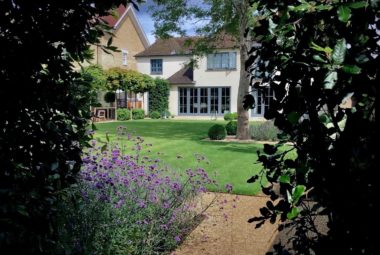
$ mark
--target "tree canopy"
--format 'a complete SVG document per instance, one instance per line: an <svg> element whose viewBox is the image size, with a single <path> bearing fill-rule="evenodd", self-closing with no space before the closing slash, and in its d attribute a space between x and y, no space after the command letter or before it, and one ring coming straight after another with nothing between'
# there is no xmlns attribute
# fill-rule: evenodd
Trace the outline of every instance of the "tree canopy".
<svg viewBox="0 0 380 255"><path fill-rule="evenodd" d="M106 71L107 79L107 89L111 91L115 91L119 89L126 91L131 91L137 93L142 93L150 91L155 87L155 83L153 78L148 75L139 73L137 71L119 68L112 68Z"/></svg>
<svg viewBox="0 0 380 255"><path fill-rule="evenodd" d="M277 216L295 227L296 234L291 242L294 254L375 254L377 250L374 237L376 221L375 208L378 204L374 194L377 187L375 173L376 165L375 112L377 89L379 82L379 66L380 41L379 10L378 1L322 1L318 2L300 1L258 1L254 4L258 9L251 14L255 21L250 31L252 37L260 43L251 49L252 54L246 64L248 70L263 81L253 84L258 89L267 82L275 91L275 100L265 117L274 120L275 125L283 131L281 142L274 146L265 144L263 153L258 152L259 160L263 166L262 172L250 178L248 182L260 181L264 174L270 185L263 187L263 192L271 197L266 207L260 210L261 216L252 218L249 222L258 222L258 227L266 220L276 221ZM319 215L327 218L329 231L326 235L317 230L315 220ZM252 107L254 102L248 94L245 107ZM284 252L280 244L277 248L279 252ZM315 203L311 203L306 200L311 198ZM283 144L291 142L292 146Z"/></svg>

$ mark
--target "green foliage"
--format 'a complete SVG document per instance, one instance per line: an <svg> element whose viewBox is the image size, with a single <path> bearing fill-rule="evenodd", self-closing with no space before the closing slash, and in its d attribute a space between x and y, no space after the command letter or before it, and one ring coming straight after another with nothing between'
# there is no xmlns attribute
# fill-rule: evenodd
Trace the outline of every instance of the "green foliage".
<svg viewBox="0 0 380 255"><path fill-rule="evenodd" d="M143 109L132 109L132 119L136 120L140 119L144 119L145 117L145 113Z"/></svg>
<svg viewBox="0 0 380 255"><path fill-rule="evenodd" d="M105 93L104 97L104 101L108 103L114 103L116 99L116 95L115 92L114 92L109 91Z"/></svg>
<svg viewBox="0 0 380 255"><path fill-rule="evenodd" d="M290 219L290 224L297 229L291 247L295 254L360 254L376 254L378 249L373 233L377 231L373 220L376 216L375 208L378 204L375 193L376 179L375 105L379 78L379 11L378 1L295 1L288 5L278 1L257 1L258 11L253 17L257 22L250 32L260 45L253 50L246 67L265 83L269 83L275 92L276 98L264 117L273 119L276 126L282 130L279 145L264 145L264 153L259 153L259 160L263 166L262 172L271 184L277 184L263 187L263 192L276 201L275 206L270 200L261 211L261 217L256 217L251 221L275 221L278 216L284 221ZM329 231L327 235L320 233L314 220L322 217L327 214ZM315 203L311 208L305 198L313 199ZM255 175L248 181L261 179L259 175ZM294 146L284 146L285 142L291 142ZM289 156L291 150L296 157ZM343 103L350 100L351 104Z"/></svg>
<svg viewBox="0 0 380 255"><path fill-rule="evenodd" d="M226 131L228 135L236 135L237 131L237 121L231 121L227 123L225 127Z"/></svg>
<svg viewBox="0 0 380 255"><path fill-rule="evenodd" d="M108 90L113 91L120 89L126 91L131 91L137 93L141 93L150 91L155 88L155 84L153 79L149 75L143 74L133 70L118 68L112 68L106 71L107 79L107 86Z"/></svg>
<svg viewBox="0 0 380 255"><path fill-rule="evenodd" d="M105 91L106 89L106 82L107 78L106 74L100 66L96 65L90 65L90 66L82 68L81 73L82 79L86 80L90 85L89 98L91 106L99 106L100 104L98 100L98 95L99 91Z"/></svg>
<svg viewBox="0 0 380 255"><path fill-rule="evenodd" d="M250 125L250 129L251 139L261 141L277 141L278 139L278 135L281 131L274 125L273 121L264 121L266 122L258 123L253 124L255 125Z"/></svg>
<svg viewBox="0 0 380 255"><path fill-rule="evenodd" d="M154 79L155 85L155 89L151 90L149 93L149 110L152 111L156 111L160 112L160 114L165 112L168 108L169 102L169 94L170 90L168 82L166 80L159 78Z"/></svg>
<svg viewBox="0 0 380 255"><path fill-rule="evenodd" d="M90 104L89 98L93 88L86 78L73 70L72 60L83 61L91 57L90 44L97 44L106 51L113 46L101 46L99 37L111 32L111 28L95 17L107 15L107 10L127 1L114 1L84 0L79 2L73 1L0 1L1 26L0 31L1 56L0 67L0 95L2 99L0 111L0 159L1 163L0 178L0 249L3 254L52 254L57 240L57 202L59 194L73 183L81 166L81 148L86 145L89 139L87 133Z"/></svg>
<svg viewBox="0 0 380 255"><path fill-rule="evenodd" d="M159 119L161 116L160 112L156 111L153 111L149 113L149 117L153 119Z"/></svg>
<svg viewBox="0 0 380 255"><path fill-rule="evenodd" d="M224 120L229 121L236 120L238 119L238 115L237 112L232 113L228 112L229 113L225 113L224 116Z"/></svg>
<svg viewBox="0 0 380 255"><path fill-rule="evenodd" d="M119 108L118 110L117 108L117 120L123 121L130 120L131 118L131 111L127 109L123 108Z"/></svg>
<svg viewBox="0 0 380 255"><path fill-rule="evenodd" d="M216 124L212 126L211 126L208 131L208 137L212 140L221 140L225 139L226 135L227 135L226 130L224 126L220 124Z"/></svg>

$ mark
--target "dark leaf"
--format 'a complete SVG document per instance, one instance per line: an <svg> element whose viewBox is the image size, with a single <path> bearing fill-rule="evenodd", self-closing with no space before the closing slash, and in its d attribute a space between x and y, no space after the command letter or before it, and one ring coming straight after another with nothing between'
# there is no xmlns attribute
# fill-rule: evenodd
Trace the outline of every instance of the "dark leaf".
<svg viewBox="0 0 380 255"><path fill-rule="evenodd" d="M338 78L337 73L336 71L329 71L326 76L326 77L324 81L324 88L327 89L333 89L335 85Z"/></svg>
<svg viewBox="0 0 380 255"><path fill-rule="evenodd" d="M267 201L266 205L268 209L272 211L276 209L275 208L272 202L271 201Z"/></svg>
<svg viewBox="0 0 380 255"><path fill-rule="evenodd" d="M272 155L276 153L277 149L277 147L269 144L264 144L264 152L269 155Z"/></svg>
<svg viewBox="0 0 380 255"><path fill-rule="evenodd" d="M306 189L307 188L303 185L298 185L293 189L292 194L292 199L294 204L296 204L302 196L303 196Z"/></svg>
<svg viewBox="0 0 380 255"><path fill-rule="evenodd" d="M260 223L256 224L255 229L257 229L261 227L265 222L265 220L261 221Z"/></svg>
<svg viewBox="0 0 380 255"><path fill-rule="evenodd" d="M338 17L338 19L342 22L347 23L351 16L351 9L346 5L343 5L339 6L337 11Z"/></svg>
<svg viewBox="0 0 380 255"><path fill-rule="evenodd" d="M279 179L280 184L281 183L285 183L289 184L290 182L290 176L287 174L283 174L285 175L281 175Z"/></svg>
<svg viewBox="0 0 380 255"><path fill-rule="evenodd" d="M287 219L291 220L295 218L299 215L299 211L297 207L293 207L290 212L287 213Z"/></svg>
<svg viewBox="0 0 380 255"><path fill-rule="evenodd" d="M339 65L343 63L345 59L346 52L347 48L346 41L343 37L343 39L338 40L333 50L332 57L334 64L338 64Z"/></svg>
<svg viewBox="0 0 380 255"><path fill-rule="evenodd" d="M263 220L265 219L265 218L261 216L259 217L254 217L249 219L248 222L249 223L250 223Z"/></svg>
<svg viewBox="0 0 380 255"><path fill-rule="evenodd" d="M302 116L297 112L294 111L287 114L287 120L292 124L294 124L298 123L299 119Z"/></svg>
<svg viewBox="0 0 380 255"><path fill-rule="evenodd" d="M271 224L275 224L276 223L277 215L278 214L272 214L271 219L270 217L270 222Z"/></svg>
<svg viewBox="0 0 380 255"><path fill-rule="evenodd" d="M271 213L268 208L264 207L262 208L260 208L260 212L262 216L267 217L271 215Z"/></svg>
<svg viewBox="0 0 380 255"><path fill-rule="evenodd" d="M313 55L313 59L319 62L323 63L327 63L327 60L323 59L320 55Z"/></svg>
<svg viewBox="0 0 380 255"><path fill-rule="evenodd" d="M253 183L260 177L257 175L255 175L253 176L247 180L247 183Z"/></svg>
<svg viewBox="0 0 380 255"><path fill-rule="evenodd" d="M347 73L354 74L360 74L361 72L361 68L356 65L344 65L343 67L343 71Z"/></svg>
<svg viewBox="0 0 380 255"><path fill-rule="evenodd" d="M244 96L243 105L244 109L248 110L249 109L253 109L255 106L255 100L253 96L254 95L248 94L250 95L246 95Z"/></svg>

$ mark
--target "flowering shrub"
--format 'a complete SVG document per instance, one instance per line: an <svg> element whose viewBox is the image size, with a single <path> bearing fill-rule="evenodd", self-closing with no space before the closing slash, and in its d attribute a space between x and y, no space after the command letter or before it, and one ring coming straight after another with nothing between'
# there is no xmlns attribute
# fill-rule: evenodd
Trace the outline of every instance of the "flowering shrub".
<svg viewBox="0 0 380 255"><path fill-rule="evenodd" d="M172 250L182 241L184 236L193 228L204 211L199 206L196 199L197 195L206 191L206 185L216 185L203 168L187 169L184 173L176 174L158 160L140 154L144 141L141 137L132 138L123 128L118 128L118 134L127 135L127 139L132 142L123 146L133 153L125 154L118 144L113 145L107 144L98 147L93 140L93 147L84 154L80 183L74 195L79 196L78 204L72 204L67 198L64 222L68 222L63 229L61 235L65 242L61 245L65 250L69 250L73 253L88 254L154 254ZM232 191L232 186L226 186L227 191Z"/></svg>

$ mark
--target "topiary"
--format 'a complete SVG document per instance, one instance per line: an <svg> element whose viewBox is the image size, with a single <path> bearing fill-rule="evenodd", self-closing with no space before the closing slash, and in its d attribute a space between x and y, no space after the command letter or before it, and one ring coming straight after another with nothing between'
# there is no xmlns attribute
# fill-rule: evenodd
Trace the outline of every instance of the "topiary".
<svg viewBox="0 0 380 255"><path fill-rule="evenodd" d="M144 119L145 115L145 113L143 109L132 109L132 118L135 120L140 119Z"/></svg>
<svg viewBox="0 0 380 255"><path fill-rule="evenodd" d="M104 101L108 103L114 103L116 99L116 95L115 92L109 91L105 93L104 97Z"/></svg>
<svg viewBox="0 0 380 255"><path fill-rule="evenodd" d="M159 112L157 111L152 111L151 113L150 111L149 117L152 119L159 119L161 116Z"/></svg>
<svg viewBox="0 0 380 255"><path fill-rule="evenodd" d="M225 113L224 116L224 120L228 121L237 120L238 116L237 112L232 113L228 112L229 113Z"/></svg>
<svg viewBox="0 0 380 255"><path fill-rule="evenodd" d="M236 135L237 131L237 121L231 121L227 123L225 127L226 131L228 135Z"/></svg>
<svg viewBox="0 0 380 255"><path fill-rule="evenodd" d="M212 140L221 140L225 139L226 135L226 130L224 126L220 124L216 124L212 126L211 126L209 130L208 131L208 137Z"/></svg>
<svg viewBox="0 0 380 255"><path fill-rule="evenodd" d="M121 121L130 120L131 116L131 114L129 110L127 109L117 109L117 119Z"/></svg>

